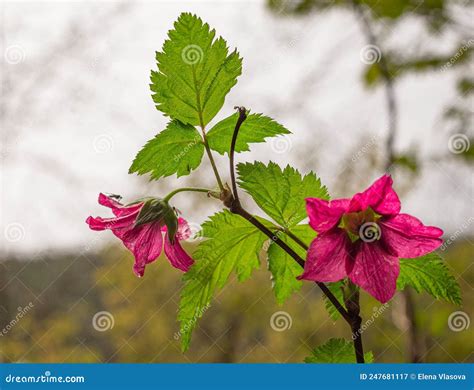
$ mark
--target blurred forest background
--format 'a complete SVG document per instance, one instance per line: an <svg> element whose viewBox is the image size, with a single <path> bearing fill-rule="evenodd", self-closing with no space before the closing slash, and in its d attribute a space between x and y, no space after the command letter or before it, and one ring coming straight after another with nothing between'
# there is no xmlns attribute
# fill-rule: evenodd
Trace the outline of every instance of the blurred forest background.
<svg viewBox="0 0 474 390"><path fill-rule="evenodd" d="M346 325L329 317L318 289L309 283L282 306L276 305L265 257L261 253L261 269L245 284L233 279L217 296L196 329L189 352L181 353L176 315L182 276L163 259L148 267L144 279L132 275L132 256L107 233L90 232L83 220L89 215L106 215L96 203L98 192L122 193L127 200L147 194L164 195L175 185L213 185L205 163L192 178L170 178L160 187L144 178L127 175L128 166L139 148L167 123L153 105L148 88L150 70L155 68L154 50L160 50L167 31L181 11L196 12L244 56L243 74L225 102L224 113L239 104L273 117L293 132L292 137L283 137L238 156L239 160L270 160L317 172L333 197L350 195L362 189L387 169L393 174L403 210L445 230L446 245L439 252L462 288L463 307L437 301L425 294L399 293L363 335L365 348L374 352L375 362L473 362L473 326L455 332L448 325L448 317L457 310L473 319L474 254L473 95L474 2L463 0L333 0L270 1L70 2L53 3L1 2L1 133L0 362L302 362L312 349L331 337L349 337ZM176 199L195 227L222 205L193 193ZM270 326L271 317L280 310L289 314L292 327L280 332ZM362 314L364 321L380 308L380 303L363 293ZM191 252L198 242L192 240L184 245Z"/></svg>

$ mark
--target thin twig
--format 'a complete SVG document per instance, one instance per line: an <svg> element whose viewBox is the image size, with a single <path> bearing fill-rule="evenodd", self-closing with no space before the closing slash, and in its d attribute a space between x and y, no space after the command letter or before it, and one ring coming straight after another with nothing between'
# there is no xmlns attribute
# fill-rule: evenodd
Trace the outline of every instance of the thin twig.
<svg viewBox="0 0 474 390"><path fill-rule="evenodd" d="M348 290L348 294L345 298L345 302L349 316L351 320L350 324L352 333L352 337L356 358L357 363L365 363L363 348L361 327L362 319L360 316L359 289L349 279L347 288Z"/></svg>
<svg viewBox="0 0 474 390"><path fill-rule="evenodd" d="M172 197L181 192L201 192L209 194L212 193L213 190L205 188L187 187L183 187L175 190L171 192L162 199L165 201L169 201Z"/></svg>
<svg viewBox="0 0 474 390"><path fill-rule="evenodd" d="M285 228L285 229L281 230L286 234L301 247L306 251L309 249L308 245L305 243L298 237L289 230L290 229Z"/></svg>
<svg viewBox="0 0 474 390"><path fill-rule="evenodd" d="M280 247L298 263L303 269L304 267L305 261L290 247L275 234L252 215L245 210L241 205L239 201L234 202L230 210L233 213L241 216L251 223ZM352 319L344 308L323 282L315 282L324 294L335 307L344 319L350 324L352 323Z"/></svg>
<svg viewBox="0 0 474 390"><path fill-rule="evenodd" d="M246 120L247 116L245 107L233 107L238 110L239 114L234 130L230 148L229 156L230 166L230 171L232 187L233 196L236 201L239 201L238 192L235 176L234 161L235 148L238 134L242 123Z"/></svg>

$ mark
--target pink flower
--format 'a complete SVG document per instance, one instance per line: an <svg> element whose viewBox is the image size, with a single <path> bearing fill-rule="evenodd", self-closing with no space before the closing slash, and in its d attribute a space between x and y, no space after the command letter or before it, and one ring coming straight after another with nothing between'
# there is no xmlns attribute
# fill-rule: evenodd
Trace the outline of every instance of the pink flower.
<svg viewBox="0 0 474 390"><path fill-rule="evenodd" d="M436 227L424 226L421 221L410 215L400 213L401 203L392 186L393 181L390 176L384 175L363 192L355 195L350 199L337 199L330 201L313 198L306 198L306 204L310 225L318 234L311 244L307 254L304 272L298 279L302 279L323 282L335 282L348 276L352 282L365 290L382 303L389 301L396 291L396 283L399 273L399 258L416 258L434 250L441 245L443 231Z"/></svg>
<svg viewBox="0 0 474 390"><path fill-rule="evenodd" d="M134 255L135 261L133 269L135 274L140 277L143 277L146 265L156 260L160 255L164 247L164 251L172 266L185 272L189 270L194 261L182 248L179 241L191 237L191 232L187 223L183 218L178 218L177 223L177 229L175 237L170 237L167 228L165 224L166 218L161 218L142 224L136 224L137 218L146 202L141 202L128 206L124 206L112 197L107 196L101 193L99 196L99 204L110 208L115 216L111 218L103 218L99 217L95 218L89 216L86 221L91 229L99 231L109 229L113 232ZM173 218L176 218L173 210Z"/></svg>

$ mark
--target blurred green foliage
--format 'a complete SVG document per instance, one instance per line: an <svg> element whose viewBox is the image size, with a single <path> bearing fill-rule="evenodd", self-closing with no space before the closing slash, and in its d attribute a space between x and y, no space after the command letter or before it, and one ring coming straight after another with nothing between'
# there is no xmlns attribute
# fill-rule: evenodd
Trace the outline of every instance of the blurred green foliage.
<svg viewBox="0 0 474 390"><path fill-rule="evenodd" d="M367 88L382 87L390 82L394 84L404 77L411 75L419 75L438 74L444 76L450 72L455 78L455 96L444 110L444 126L448 134L462 134L473 139L473 122L472 94L474 90L472 75L474 41L472 37L472 21L468 18L472 13L473 1L443 0L420 1L416 0L391 0L387 1L367 0L267 0L268 6L276 14L282 16L299 16L318 15L334 9L339 9L354 13L355 23L359 24L367 44L377 46L377 58L363 66L362 81ZM406 20L419 22L426 27L427 36L434 40L449 37L450 43L446 49L446 42L442 44L443 50L424 49L426 38L420 33L408 42L400 43L398 27ZM395 156L391 164L414 174L417 173L419 164L413 156ZM447 153L447 157L472 163L472 147L461 153Z"/></svg>
<svg viewBox="0 0 474 390"><path fill-rule="evenodd" d="M0 337L0 355L3 362L270 362L303 362L315 347L324 343L331 337L350 339L346 324L341 320L334 322L328 315L318 288L313 284L307 283L282 306L276 304L265 259L262 253L260 268L250 280L240 283L234 277L215 298L199 322L190 349L184 354L180 352L180 337L176 314L182 284L180 272L172 268L164 258L149 266L143 279L136 278L132 272L132 257L120 246L112 246L95 255L85 250L82 254L44 254L32 258L2 259L0 276L0 329L8 326L20 310L32 302L33 308ZM472 267L473 237L463 241L459 238L441 253L461 286L464 304L463 309L442 301L436 301L426 294L416 295L420 327L426 362L473 362L472 348L473 328L458 332L451 331L448 325L448 315L457 310L464 310L472 319L474 271ZM406 326L403 309L397 296L383 312L381 305L367 294L362 294L363 323L373 318L373 322L363 334L366 350L373 352L375 362L405 362L404 330ZM113 328L98 332L93 325L94 314L105 310L113 316ZM272 315L282 310L291 316L291 327L283 331L275 331L270 324ZM376 318L371 317L377 310L382 313Z"/></svg>
<svg viewBox="0 0 474 390"><path fill-rule="evenodd" d="M403 17L411 14L422 18L427 22L430 27L439 29L446 25L450 20L447 10L448 0L428 0L424 1L412 0L390 0L386 1L372 0L272 0L268 0L269 7L277 12L281 13L285 12L299 14L306 14L313 11L320 12L334 7L347 8L351 8L355 5L361 5L370 8L375 19L390 21L395 21Z"/></svg>
<svg viewBox="0 0 474 390"><path fill-rule="evenodd" d="M464 43L461 43L461 46L457 48L452 52L442 56L433 54L424 54L418 57L405 57L403 53L394 51L382 53L386 58L389 74L392 79L399 78L404 75L434 71L444 72L448 70L452 67L457 67L468 64L471 60L473 51L472 47L468 46ZM364 79L366 87L374 87L384 82L381 73L380 64L377 62L368 66L364 74ZM469 92L472 88L472 84L468 84L463 76L458 82L458 91L463 94Z"/></svg>

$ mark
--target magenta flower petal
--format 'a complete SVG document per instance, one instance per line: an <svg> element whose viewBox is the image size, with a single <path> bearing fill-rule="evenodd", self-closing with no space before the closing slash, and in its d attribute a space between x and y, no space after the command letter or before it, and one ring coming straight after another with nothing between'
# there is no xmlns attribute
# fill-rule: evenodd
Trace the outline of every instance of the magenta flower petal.
<svg viewBox="0 0 474 390"><path fill-rule="evenodd" d="M116 217L115 218L89 217L86 220L92 230L99 230L112 229L110 230L125 228L134 223L143 204L141 203L128 207L122 206L119 202L112 198L100 192L98 200L99 204L111 208Z"/></svg>
<svg viewBox="0 0 474 390"><path fill-rule="evenodd" d="M98 231L109 229L113 230L116 229L125 228L133 224L140 210L136 210L134 211L119 217L111 218L107 218L97 217L95 218L90 216L86 219L86 223L89 225L90 229Z"/></svg>
<svg viewBox="0 0 474 390"><path fill-rule="evenodd" d="M191 237L191 231L187 222L182 218L178 218L178 227L173 245L170 241L164 220L158 218L154 221L135 226L137 218L144 203L142 202L136 203L130 206L124 206L114 198L101 193L98 200L100 204L110 208L116 217L111 218L93 217L88 217L86 221L92 230L101 230L110 229L134 255L135 259L133 270L136 275L140 277L144 275L146 265L156 260L162 252L164 247L167 256L171 264L180 270L187 271L194 261L182 248L179 241ZM163 245L163 235L166 235L165 241L165 245Z"/></svg>
<svg viewBox="0 0 474 390"><path fill-rule="evenodd" d="M192 233L188 223L184 218L180 217L178 219L178 228L176 234L176 238L180 240L185 240L191 237ZM166 225L162 225L162 232L167 233L168 230Z"/></svg>
<svg viewBox="0 0 474 390"><path fill-rule="evenodd" d="M425 226L416 218L406 214L400 214L401 205L398 196L392 187L393 182L390 176L384 175L377 180L366 190L353 196L351 200L341 199L329 201L313 198L306 198L306 205L310 226L319 234L308 250L304 273L297 278L323 282L331 282L339 280L348 275L351 280L383 303L391 299L396 291L396 283L400 270L399 257L410 258L418 257L437 249L442 243L442 230L431 226Z"/></svg>
<svg viewBox="0 0 474 390"><path fill-rule="evenodd" d="M391 177L387 175L384 175L377 180L367 189L363 192L357 194L351 199L348 212L358 212L366 209L369 207L377 213L383 215L395 215L400 212L401 206L398 196L392 187L393 181Z"/></svg>
<svg viewBox="0 0 474 390"><path fill-rule="evenodd" d="M438 248L443 242L441 238L443 231L436 227L423 225L421 221L411 215L405 214L400 214L379 222L382 230L381 237L393 254L399 257L406 258L413 258L421 256L431 252Z"/></svg>
<svg viewBox="0 0 474 390"><path fill-rule="evenodd" d="M98 202L99 204L112 209L114 208L118 208L122 206L120 202L117 201L117 200L102 193L99 194Z"/></svg>
<svg viewBox="0 0 474 390"><path fill-rule="evenodd" d="M181 246L178 237L176 237L174 243L172 244L169 239L168 235L166 233L164 245L164 250L166 255L172 266L185 272L187 272L191 266L195 262L184 250Z"/></svg>
<svg viewBox="0 0 474 390"><path fill-rule="evenodd" d="M336 228L319 235L313 240L308 251L303 274L297 278L302 279L323 282L334 282L342 279L348 275L346 269L350 263L349 254L349 249L350 241L345 233L342 229Z"/></svg>
<svg viewBox="0 0 474 390"><path fill-rule="evenodd" d="M178 241L187 239L192 236L191 230L187 222L184 218L178 217L178 227L173 245L169 238L168 234L168 230L166 226L162 226L162 232L167 233L165 234L164 249L165 253L172 266L185 272L187 272L191 266L195 262L184 250Z"/></svg>
<svg viewBox="0 0 474 390"><path fill-rule="evenodd" d="M137 203L133 205L129 206L124 206L119 202L117 200L100 192L98 202L102 205L111 208L113 213L117 216L122 216L125 214L127 215L137 210L141 209L143 203Z"/></svg>
<svg viewBox="0 0 474 390"><path fill-rule="evenodd" d="M354 265L349 277L353 283L358 285L382 303L385 303L392 298L396 290L396 281L400 271L398 258L389 254L379 241L368 243L359 240L356 251L356 257Z"/></svg>
<svg viewBox="0 0 474 390"><path fill-rule="evenodd" d="M306 208L309 219L310 226L316 231L320 233L325 232L336 226L349 205L349 199L339 199L328 201L316 198L306 198Z"/></svg>
<svg viewBox="0 0 474 390"><path fill-rule="evenodd" d="M140 277L144 276L145 266L148 264L156 260L160 255L163 247L163 238L160 224L155 222L124 230L115 230L114 233L122 240L124 245L132 252L135 258L135 261L133 269L136 275Z"/></svg>
<svg viewBox="0 0 474 390"><path fill-rule="evenodd" d="M177 239L181 240L185 240L191 237L192 233L190 228L187 222L184 218L179 217L178 220L178 228L176 236Z"/></svg>

